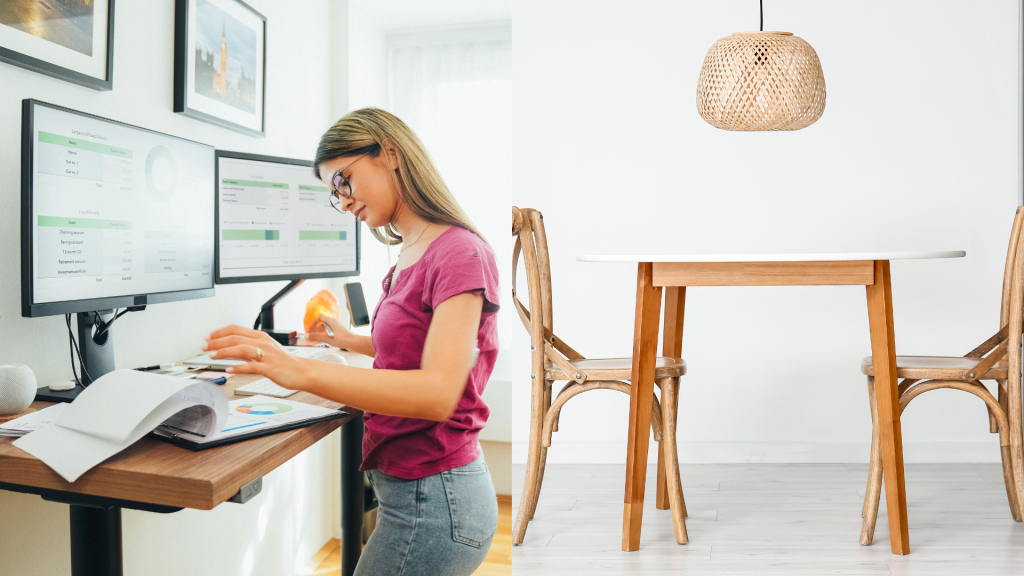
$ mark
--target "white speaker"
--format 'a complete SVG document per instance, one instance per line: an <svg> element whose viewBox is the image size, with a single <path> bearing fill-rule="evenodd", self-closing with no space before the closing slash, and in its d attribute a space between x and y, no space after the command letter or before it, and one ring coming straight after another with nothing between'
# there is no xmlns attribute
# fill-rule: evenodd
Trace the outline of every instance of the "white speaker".
<svg viewBox="0 0 1024 576"><path fill-rule="evenodd" d="M21 364L11 364L7 365L0 365L0 416L17 414L29 407L36 396L37 382L33 372L28 366Z"/></svg>
<svg viewBox="0 0 1024 576"><path fill-rule="evenodd" d="M337 364L346 365L348 364L344 357L338 354L332 353L328 353L320 356L316 358L318 360Z"/></svg>

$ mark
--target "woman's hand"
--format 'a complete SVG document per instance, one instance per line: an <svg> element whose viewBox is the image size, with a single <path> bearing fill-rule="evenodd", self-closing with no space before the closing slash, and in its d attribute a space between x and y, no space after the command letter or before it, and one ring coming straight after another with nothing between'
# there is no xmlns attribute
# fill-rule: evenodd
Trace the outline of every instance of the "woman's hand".
<svg viewBox="0 0 1024 576"><path fill-rule="evenodd" d="M350 341L354 334L345 327L336 319L325 315L321 315L314 324L311 332L307 333L307 339L326 343L334 347L347 349ZM333 337L326 334L325 325L330 327L334 335Z"/></svg>
<svg viewBox="0 0 1024 576"><path fill-rule="evenodd" d="M227 372L235 374L259 374L286 388L300 390L305 379L301 376L302 364L301 359L289 353L269 335L263 332L235 325L231 325L215 331L206 337L201 349L208 352L211 358L228 358L246 361L247 363L227 368Z"/></svg>
<svg viewBox="0 0 1024 576"><path fill-rule="evenodd" d="M307 339L326 343L337 348L362 354L374 358L376 354L370 337L356 334L352 332L336 319L328 316L321 315L313 327L313 331L307 334ZM333 337L327 335L323 330L326 323L334 333Z"/></svg>

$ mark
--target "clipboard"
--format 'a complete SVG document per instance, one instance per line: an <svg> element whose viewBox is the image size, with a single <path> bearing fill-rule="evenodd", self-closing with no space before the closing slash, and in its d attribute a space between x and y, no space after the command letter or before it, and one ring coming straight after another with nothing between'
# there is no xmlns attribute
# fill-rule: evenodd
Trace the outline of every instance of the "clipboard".
<svg viewBox="0 0 1024 576"><path fill-rule="evenodd" d="M310 426L316 424L350 416L350 413L343 410L339 410L335 413L306 420L284 424L278 427L260 429L249 433L234 435L209 442L201 443L179 437L179 433L174 433L158 428L153 430L149 436L159 439L177 446L189 449L193 451L199 451L228 444Z"/></svg>

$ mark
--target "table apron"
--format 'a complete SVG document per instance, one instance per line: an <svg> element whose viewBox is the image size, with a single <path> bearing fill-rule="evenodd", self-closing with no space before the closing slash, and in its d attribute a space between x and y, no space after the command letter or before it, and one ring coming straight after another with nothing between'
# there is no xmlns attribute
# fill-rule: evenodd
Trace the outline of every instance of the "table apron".
<svg viewBox="0 0 1024 576"><path fill-rule="evenodd" d="M875 284L874 261L838 261L746 262L653 262L653 285L662 287L671 286L781 286L804 285L871 285Z"/></svg>

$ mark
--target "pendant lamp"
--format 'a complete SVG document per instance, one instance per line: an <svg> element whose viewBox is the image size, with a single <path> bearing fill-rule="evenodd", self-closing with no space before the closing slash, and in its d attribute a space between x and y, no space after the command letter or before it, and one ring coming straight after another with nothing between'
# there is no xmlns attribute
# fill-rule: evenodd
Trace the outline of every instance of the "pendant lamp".
<svg viewBox="0 0 1024 576"><path fill-rule="evenodd" d="M740 32L718 40L707 53L699 75L697 94L698 111L705 121L717 128L733 131L777 131L802 129L816 122L824 112L826 91L823 73L817 54L807 42L789 32L760 31L756 32Z"/></svg>

